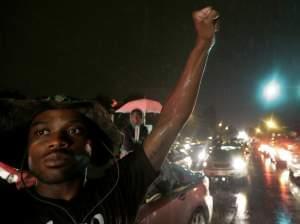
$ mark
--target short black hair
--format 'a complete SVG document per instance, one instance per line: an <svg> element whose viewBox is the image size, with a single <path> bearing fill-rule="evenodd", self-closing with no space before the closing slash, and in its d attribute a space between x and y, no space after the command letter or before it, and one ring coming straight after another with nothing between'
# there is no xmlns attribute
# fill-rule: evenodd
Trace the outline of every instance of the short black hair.
<svg viewBox="0 0 300 224"><path fill-rule="evenodd" d="M133 109L130 114L130 115L137 114L141 117L143 117L143 113L141 109L137 108L135 109Z"/></svg>

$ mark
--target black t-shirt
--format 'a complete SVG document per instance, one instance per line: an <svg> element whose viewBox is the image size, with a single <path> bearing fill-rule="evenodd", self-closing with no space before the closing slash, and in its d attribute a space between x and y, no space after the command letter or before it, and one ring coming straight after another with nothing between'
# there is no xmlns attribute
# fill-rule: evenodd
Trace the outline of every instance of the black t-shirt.
<svg viewBox="0 0 300 224"><path fill-rule="evenodd" d="M133 223L135 219L138 208L143 199L147 189L158 174L153 168L144 153L144 150L137 150L119 161L119 172L120 170L119 180L115 189L113 187L117 180L117 170L115 165L110 169L105 176L100 179L92 180L88 180L86 184L77 196L70 201L58 200L52 200L40 197L31 191L34 197L24 190L18 191L12 186L0 183L1 205L0 222L7 223L46 224L108 224ZM112 193L101 203L98 203L113 189ZM87 215L89 216L84 220Z"/></svg>

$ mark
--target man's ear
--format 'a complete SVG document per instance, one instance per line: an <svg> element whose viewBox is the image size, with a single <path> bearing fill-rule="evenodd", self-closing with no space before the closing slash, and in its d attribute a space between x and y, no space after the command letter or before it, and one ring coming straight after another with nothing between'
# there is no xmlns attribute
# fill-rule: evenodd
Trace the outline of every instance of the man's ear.
<svg viewBox="0 0 300 224"><path fill-rule="evenodd" d="M88 154L90 157L92 155L92 151L91 142L92 141L88 140L85 147L85 150Z"/></svg>

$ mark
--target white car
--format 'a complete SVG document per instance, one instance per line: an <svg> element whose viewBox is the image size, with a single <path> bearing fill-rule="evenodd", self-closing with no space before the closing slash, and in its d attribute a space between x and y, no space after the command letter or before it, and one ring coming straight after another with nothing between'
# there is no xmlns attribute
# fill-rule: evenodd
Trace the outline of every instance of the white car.
<svg viewBox="0 0 300 224"><path fill-rule="evenodd" d="M208 158L204 164L204 171L207 176L214 182L227 182L232 180L247 181L248 177L248 162L241 147L237 146L226 145L222 145L217 147L213 150Z"/></svg>

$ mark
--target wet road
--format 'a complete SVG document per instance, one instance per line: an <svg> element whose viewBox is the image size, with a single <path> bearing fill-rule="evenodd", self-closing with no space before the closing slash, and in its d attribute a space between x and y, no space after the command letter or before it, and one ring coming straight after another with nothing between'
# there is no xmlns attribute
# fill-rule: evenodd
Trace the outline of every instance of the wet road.
<svg viewBox="0 0 300 224"><path fill-rule="evenodd" d="M290 179L288 170L276 167L271 161L257 154L251 156L249 167L249 183L246 187L241 187L226 185L222 187L216 186L212 192L211 192L214 198L214 212L212 224L296 224L300 223L300 183Z"/></svg>

